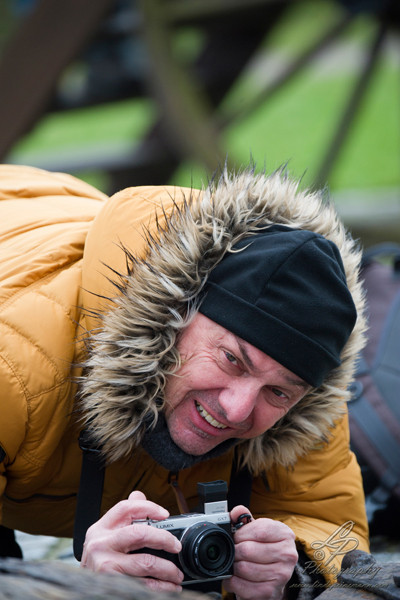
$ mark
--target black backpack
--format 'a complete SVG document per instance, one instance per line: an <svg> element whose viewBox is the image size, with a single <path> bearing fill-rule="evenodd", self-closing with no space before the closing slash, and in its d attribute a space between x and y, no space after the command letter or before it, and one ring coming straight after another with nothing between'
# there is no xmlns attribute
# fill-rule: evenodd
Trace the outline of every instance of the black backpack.
<svg viewBox="0 0 400 600"><path fill-rule="evenodd" d="M366 502L367 516L371 527L380 514L389 510L398 515L394 518L399 521L400 503L400 245L392 244L382 244L371 248L365 252L362 265L362 275L365 285L369 326L367 344L359 359L355 382L352 385L352 396L349 407L351 446L356 455L362 471ZM390 515L389 524L393 528L393 514ZM382 522L377 528L382 534Z"/></svg>

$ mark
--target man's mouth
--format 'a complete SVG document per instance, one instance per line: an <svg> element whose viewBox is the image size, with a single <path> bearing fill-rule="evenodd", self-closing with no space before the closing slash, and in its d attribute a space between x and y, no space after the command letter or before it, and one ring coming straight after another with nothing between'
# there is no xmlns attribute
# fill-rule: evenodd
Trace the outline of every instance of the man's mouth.
<svg viewBox="0 0 400 600"><path fill-rule="evenodd" d="M218 421L211 415L196 401L195 400L195 405L198 412L201 416L203 418L212 426L218 429L225 429L228 427Z"/></svg>

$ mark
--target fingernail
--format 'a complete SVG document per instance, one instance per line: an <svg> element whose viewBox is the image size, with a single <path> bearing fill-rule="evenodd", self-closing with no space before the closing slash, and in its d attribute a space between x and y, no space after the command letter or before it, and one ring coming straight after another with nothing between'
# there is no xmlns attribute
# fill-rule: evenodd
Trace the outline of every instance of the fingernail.
<svg viewBox="0 0 400 600"><path fill-rule="evenodd" d="M175 541L174 543L176 551L178 552L180 551L182 547L180 541L176 538L175 537Z"/></svg>

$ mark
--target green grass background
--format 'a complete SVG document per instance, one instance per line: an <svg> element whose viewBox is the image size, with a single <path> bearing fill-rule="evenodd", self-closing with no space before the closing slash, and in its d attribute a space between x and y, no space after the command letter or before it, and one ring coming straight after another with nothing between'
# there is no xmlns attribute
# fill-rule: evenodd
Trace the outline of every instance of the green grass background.
<svg viewBox="0 0 400 600"><path fill-rule="evenodd" d="M308 186L312 183L325 152L336 129L341 113L357 78L358 67L353 65L353 53L363 53L373 37L376 25L371 17L361 15L338 41L337 48L342 50L337 63L314 62L298 76L241 121L228 127L221 136L222 149L237 167L247 164L251 155L259 168L270 170L288 162L290 172ZM368 90L337 162L327 182L331 190L376 189L398 189L400 185L400 98L399 59L389 45L384 48ZM158 109L151 100L135 99L84 109L47 115L14 147L9 159L15 162L33 164L57 153L73 153L77 147L89 155L101 147L110 152L117 146L140 140L155 120ZM297 2L261 50L259 60L262 65L262 56L286 60L292 59L342 15L343 11L334 1ZM241 77L221 107L223 114L241 107L258 89L260 76L250 70ZM209 175L201 165L189 160L181 166L171 179L174 184L200 185ZM184 56L195 54L201 44L201 37L189 30L180 33L176 40L177 52ZM101 187L106 187L106 178L100 173L80 173L77 175ZM400 44L398 35L392 39L391 44Z"/></svg>

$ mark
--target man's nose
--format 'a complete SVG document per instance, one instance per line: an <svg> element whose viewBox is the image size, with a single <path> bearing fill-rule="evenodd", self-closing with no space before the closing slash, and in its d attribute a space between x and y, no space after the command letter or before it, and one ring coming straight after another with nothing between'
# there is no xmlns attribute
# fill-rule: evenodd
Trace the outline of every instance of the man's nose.
<svg viewBox="0 0 400 600"><path fill-rule="evenodd" d="M228 421L233 424L240 424L246 421L251 415L256 404L259 392L251 383L240 381L227 388L222 389L219 396L219 403Z"/></svg>

